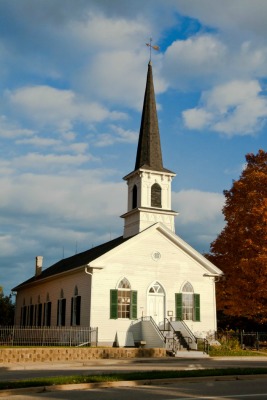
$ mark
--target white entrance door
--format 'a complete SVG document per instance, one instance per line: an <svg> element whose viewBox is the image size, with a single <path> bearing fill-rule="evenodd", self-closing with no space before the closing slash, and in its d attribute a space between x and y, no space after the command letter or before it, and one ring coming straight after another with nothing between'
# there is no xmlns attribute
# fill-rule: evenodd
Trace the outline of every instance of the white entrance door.
<svg viewBox="0 0 267 400"><path fill-rule="evenodd" d="M158 324L164 321L165 313L165 296L164 291L161 285L157 282L150 287L150 288L148 292L148 315L152 317L157 324Z"/></svg>

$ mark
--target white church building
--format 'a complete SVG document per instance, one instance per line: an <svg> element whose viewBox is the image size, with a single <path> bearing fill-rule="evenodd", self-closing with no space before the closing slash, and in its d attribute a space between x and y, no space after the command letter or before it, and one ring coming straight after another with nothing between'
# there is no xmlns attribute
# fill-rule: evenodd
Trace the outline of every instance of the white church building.
<svg viewBox="0 0 267 400"><path fill-rule="evenodd" d="M42 270L42 257L36 257L35 275L14 288L17 293L15 325L26 326L65 326L98 327L98 344L108 346L133 346L141 343L146 347L166 347L166 325L175 334L186 341L190 348L194 348L195 337L205 337L217 331L215 287L215 282L224 273L215 266L175 234L175 225L174 220L177 213L171 209L171 183L176 174L163 166L151 64L149 62L135 169L123 178L127 182L128 194L127 212L121 216L124 220L124 230L122 236L83 252L61 260L48 268Z"/></svg>

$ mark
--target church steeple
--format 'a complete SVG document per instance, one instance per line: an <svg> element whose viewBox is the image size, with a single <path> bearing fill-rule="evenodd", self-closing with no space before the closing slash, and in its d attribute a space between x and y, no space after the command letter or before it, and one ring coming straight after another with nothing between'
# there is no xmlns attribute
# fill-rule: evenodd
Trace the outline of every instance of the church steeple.
<svg viewBox="0 0 267 400"><path fill-rule="evenodd" d="M162 155L158 122L154 89L153 81L152 68L151 61L148 65L147 79L144 99L141 123L137 153L136 159L135 170L142 168L150 169L158 171L163 171Z"/></svg>
<svg viewBox="0 0 267 400"><path fill-rule="evenodd" d="M178 214L171 210L171 180L176 174L163 167L161 146L153 81L152 66L149 61L141 122L137 152L135 167L134 171L124 178L128 184L128 212L121 217L125 219L124 233L124 237L128 237L136 234L157 222L162 222L174 231L174 216Z"/></svg>

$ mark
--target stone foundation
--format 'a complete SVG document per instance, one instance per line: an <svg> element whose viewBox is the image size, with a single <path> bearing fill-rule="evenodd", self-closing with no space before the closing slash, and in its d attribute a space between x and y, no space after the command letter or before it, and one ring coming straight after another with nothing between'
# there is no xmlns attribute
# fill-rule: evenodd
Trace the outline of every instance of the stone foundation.
<svg viewBox="0 0 267 400"><path fill-rule="evenodd" d="M34 347L30 348L0 348L0 363L45 362L55 362L78 361L83 361L95 359L118 359L123 358L162 357L166 357L166 349L160 348L152 348L148 349L142 348L87 348L72 348L46 347L39 348Z"/></svg>

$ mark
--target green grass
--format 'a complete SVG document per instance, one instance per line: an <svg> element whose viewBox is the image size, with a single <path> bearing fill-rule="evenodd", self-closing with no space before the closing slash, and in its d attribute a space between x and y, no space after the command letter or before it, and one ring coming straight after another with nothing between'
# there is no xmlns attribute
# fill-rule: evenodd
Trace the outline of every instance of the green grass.
<svg viewBox="0 0 267 400"><path fill-rule="evenodd" d="M226 369L209 369L201 370L179 371L157 371L126 373L118 373L98 375L81 375L65 376L29 379L25 380L7 381L0 382L0 390L34 387L40 387L56 385L73 384L85 383L104 382L110 382L130 380L144 380L163 379L193 377L204 377L238 375L246 375L267 374L267 368L228 368Z"/></svg>
<svg viewBox="0 0 267 400"><path fill-rule="evenodd" d="M254 356L259 356L266 357L267 353L254 350L231 349L229 348L221 347L223 348L217 347L211 347L209 353L210 356L213 357L233 356L234 357Z"/></svg>

